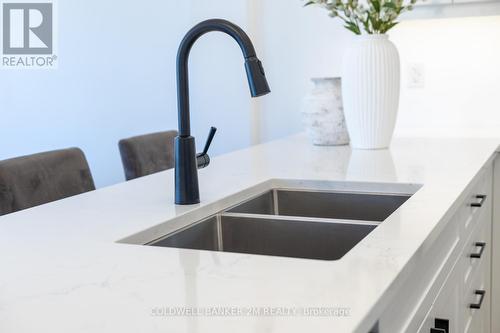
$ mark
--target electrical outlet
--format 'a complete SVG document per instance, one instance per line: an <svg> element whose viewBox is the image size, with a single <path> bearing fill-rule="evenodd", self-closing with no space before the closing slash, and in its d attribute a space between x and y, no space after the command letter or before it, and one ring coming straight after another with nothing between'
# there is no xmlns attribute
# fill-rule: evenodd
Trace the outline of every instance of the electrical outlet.
<svg viewBox="0 0 500 333"><path fill-rule="evenodd" d="M407 72L407 84L408 88L417 89L421 89L425 88L425 65L422 63L411 63L408 65Z"/></svg>

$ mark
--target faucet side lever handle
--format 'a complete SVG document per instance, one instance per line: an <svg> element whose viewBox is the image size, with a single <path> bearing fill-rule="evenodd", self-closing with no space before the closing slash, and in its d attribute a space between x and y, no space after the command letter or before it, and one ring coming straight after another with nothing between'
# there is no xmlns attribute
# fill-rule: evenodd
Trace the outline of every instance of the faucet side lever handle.
<svg viewBox="0 0 500 333"><path fill-rule="evenodd" d="M204 155L208 153L209 148L216 133L217 129L216 127L211 127L204 149L202 153Z"/></svg>
<svg viewBox="0 0 500 333"><path fill-rule="evenodd" d="M211 127L206 143L204 149L202 153L198 153L196 157L197 159L197 166L199 170L208 166L210 162L210 158L208 154L208 151L215 135L217 130L217 128L213 127Z"/></svg>

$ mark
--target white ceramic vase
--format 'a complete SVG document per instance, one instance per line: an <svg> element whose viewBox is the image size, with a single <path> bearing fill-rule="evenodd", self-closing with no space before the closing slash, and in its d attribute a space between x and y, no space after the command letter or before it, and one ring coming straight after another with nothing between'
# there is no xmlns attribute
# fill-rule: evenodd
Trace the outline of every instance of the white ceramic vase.
<svg viewBox="0 0 500 333"><path fill-rule="evenodd" d="M342 101L341 78L314 78L310 80L314 83L313 89L303 98L301 111L303 124L311 140L314 145L345 145L349 143L349 135L346 127Z"/></svg>
<svg viewBox="0 0 500 333"><path fill-rule="evenodd" d="M346 121L353 148L362 149L383 149L389 147L393 134L398 112L400 91L400 61L399 54L394 44L389 40L387 35L375 35L357 35L352 45L347 51L344 58L342 74L342 89Z"/></svg>

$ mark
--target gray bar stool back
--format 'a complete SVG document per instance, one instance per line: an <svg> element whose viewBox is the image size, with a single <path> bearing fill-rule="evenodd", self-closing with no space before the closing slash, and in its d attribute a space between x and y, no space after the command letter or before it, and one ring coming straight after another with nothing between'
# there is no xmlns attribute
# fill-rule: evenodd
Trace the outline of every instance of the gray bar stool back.
<svg viewBox="0 0 500 333"><path fill-rule="evenodd" d="M83 152L77 148L66 149L41 153L0 161L0 215L3 215L65 198L90 191L95 190L95 187L91 172Z"/></svg>
<svg viewBox="0 0 500 333"><path fill-rule="evenodd" d="M124 139L119 142L119 148L126 179L130 180L158 172L170 169L174 167L174 139L178 134L176 130L148 134Z"/></svg>

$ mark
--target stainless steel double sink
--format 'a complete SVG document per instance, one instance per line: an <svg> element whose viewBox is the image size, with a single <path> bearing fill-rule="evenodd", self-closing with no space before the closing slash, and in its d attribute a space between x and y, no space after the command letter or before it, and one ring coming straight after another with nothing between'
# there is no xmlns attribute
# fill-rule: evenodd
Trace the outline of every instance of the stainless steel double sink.
<svg viewBox="0 0 500 333"><path fill-rule="evenodd" d="M341 258L411 197L411 194L374 193L309 190L272 189L226 210L168 234L145 245L177 248L228 252L323 260L337 260Z"/></svg>

